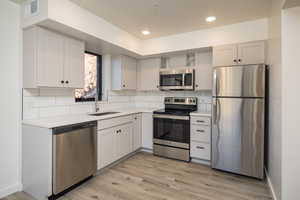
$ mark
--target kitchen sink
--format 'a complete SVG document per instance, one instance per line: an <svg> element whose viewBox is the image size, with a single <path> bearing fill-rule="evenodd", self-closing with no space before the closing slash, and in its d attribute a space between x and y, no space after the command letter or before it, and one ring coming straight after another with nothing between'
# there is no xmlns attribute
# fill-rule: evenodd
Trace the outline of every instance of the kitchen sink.
<svg viewBox="0 0 300 200"><path fill-rule="evenodd" d="M114 114L121 113L119 112L103 112L101 113L96 113L90 114L88 115L95 116L101 116Z"/></svg>

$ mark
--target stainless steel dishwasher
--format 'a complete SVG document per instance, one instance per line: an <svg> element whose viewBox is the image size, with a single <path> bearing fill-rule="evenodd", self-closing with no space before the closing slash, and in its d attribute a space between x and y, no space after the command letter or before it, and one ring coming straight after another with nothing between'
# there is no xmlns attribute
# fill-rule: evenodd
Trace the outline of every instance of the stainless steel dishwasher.
<svg viewBox="0 0 300 200"><path fill-rule="evenodd" d="M97 122L87 122L89 123L84 123L61 127L55 128L53 130L53 194L56 195L62 192L76 184L95 174L97 169L97 130L96 128Z"/></svg>

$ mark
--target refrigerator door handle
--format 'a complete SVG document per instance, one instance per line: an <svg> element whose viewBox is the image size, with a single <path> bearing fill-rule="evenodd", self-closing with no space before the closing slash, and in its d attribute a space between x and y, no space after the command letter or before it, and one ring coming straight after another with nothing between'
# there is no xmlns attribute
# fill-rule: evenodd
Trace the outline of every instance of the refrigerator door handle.
<svg viewBox="0 0 300 200"><path fill-rule="evenodd" d="M217 75L216 70L214 70L213 75L213 87L212 96L217 96Z"/></svg>
<svg viewBox="0 0 300 200"><path fill-rule="evenodd" d="M217 99L214 98L213 101L213 124L216 124L217 122Z"/></svg>

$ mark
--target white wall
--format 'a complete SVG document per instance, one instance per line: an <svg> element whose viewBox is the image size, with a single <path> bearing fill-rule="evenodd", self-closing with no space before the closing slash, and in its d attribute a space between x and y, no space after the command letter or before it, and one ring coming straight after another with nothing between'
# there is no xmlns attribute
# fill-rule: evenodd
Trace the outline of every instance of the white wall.
<svg viewBox="0 0 300 200"><path fill-rule="evenodd" d="M300 110L300 99L299 84L300 64L299 60L300 56L300 7L288 9L283 11L282 22L282 57L283 61L282 70L282 139L282 200L298 200L300 195L300 169L300 139L299 124L300 120L299 116Z"/></svg>
<svg viewBox="0 0 300 200"><path fill-rule="evenodd" d="M20 187L20 137L21 93L20 87L21 81L21 69L20 65L21 47L20 20L20 6L8 0L1 0L0 3L0 68L0 85L1 89L0 108L0 188L0 198L10 193L17 191Z"/></svg>
<svg viewBox="0 0 300 200"><path fill-rule="evenodd" d="M165 52L168 52L184 50L198 48L208 47L212 46L228 44L246 42L258 40L264 40L268 39L268 19L261 19L259 20L251 21L214 28L201 30L192 32L179 34L158 38L144 40L142 45L143 49L142 53L145 55L157 54Z"/></svg>
<svg viewBox="0 0 300 200"><path fill-rule="evenodd" d="M272 0L271 15L269 21L269 29L268 52L268 64L270 65L269 78L269 114L268 153L268 166L267 168L268 174L271 184L273 195L276 196L277 200L281 199L281 150L282 144L281 146L282 126L281 127L282 118L281 101L282 95L281 91L282 87L282 66L281 43L281 11L284 1L285 0Z"/></svg>

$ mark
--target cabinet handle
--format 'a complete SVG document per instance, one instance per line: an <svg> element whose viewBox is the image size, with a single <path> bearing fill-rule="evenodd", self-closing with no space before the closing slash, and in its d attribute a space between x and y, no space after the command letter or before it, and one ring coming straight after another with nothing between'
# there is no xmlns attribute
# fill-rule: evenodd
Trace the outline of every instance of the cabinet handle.
<svg viewBox="0 0 300 200"><path fill-rule="evenodd" d="M63 84L64 82L62 79L61 83Z"/></svg>
<svg viewBox="0 0 300 200"><path fill-rule="evenodd" d="M66 81L66 84L70 83L68 82L70 81Z"/></svg>
<svg viewBox="0 0 300 200"><path fill-rule="evenodd" d="M242 59L238 59L238 62L242 62Z"/></svg>
<svg viewBox="0 0 300 200"><path fill-rule="evenodd" d="M236 63L237 63L237 60L236 59L232 60Z"/></svg>
<svg viewBox="0 0 300 200"><path fill-rule="evenodd" d="M202 130L197 130L197 132L205 133L204 132L206 131Z"/></svg>
<svg viewBox="0 0 300 200"><path fill-rule="evenodd" d="M197 87L199 87L197 83L196 86Z"/></svg>
<svg viewBox="0 0 300 200"><path fill-rule="evenodd" d="M123 84L123 88L124 87L127 85Z"/></svg>
<svg viewBox="0 0 300 200"><path fill-rule="evenodd" d="M198 149L202 149L202 150L206 148L199 146L195 147Z"/></svg>
<svg viewBox="0 0 300 200"><path fill-rule="evenodd" d="M195 121L199 123L204 123L206 121L200 120Z"/></svg>

